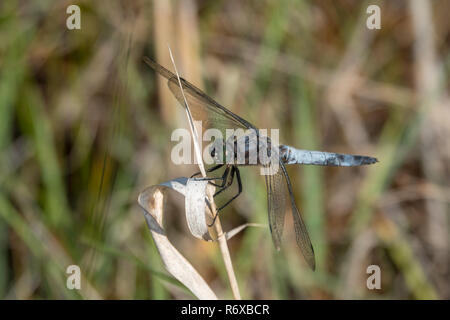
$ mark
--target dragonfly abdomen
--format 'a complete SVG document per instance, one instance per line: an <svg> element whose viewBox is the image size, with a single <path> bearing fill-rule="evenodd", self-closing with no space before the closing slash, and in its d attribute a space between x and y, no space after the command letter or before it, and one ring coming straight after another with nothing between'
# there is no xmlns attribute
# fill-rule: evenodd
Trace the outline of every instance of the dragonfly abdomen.
<svg viewBox="0 0 450 320"><path fill-rule="evenodd" d="M372 164L378 162L376 158L364 156L317 151L304 150L298 149L288 146L282 145L280 148L280 152L283 163L288 164L304 164L311 165L334 166L356 166Z"/></svg>

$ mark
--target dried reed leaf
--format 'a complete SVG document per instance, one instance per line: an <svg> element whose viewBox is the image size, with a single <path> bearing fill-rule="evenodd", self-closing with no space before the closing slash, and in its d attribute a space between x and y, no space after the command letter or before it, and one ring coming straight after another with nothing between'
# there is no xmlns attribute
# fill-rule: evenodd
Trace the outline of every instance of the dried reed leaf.
<svg viewBox="0 0 450 320"><path fill-rule="evenodd" d="M227 232L226 233L226 239L229 240L247 227L259 227L263 228L267 227L267 225L255 223L245 223Z"/></svg>
<svg viewBox="0 0 450 320"><path fill-rule="evenodd" d="M195 269L173 245L169 240L162 225L163 217L163 193L166 188L172 189L190 198L194 204L189 204L191 213L186 212L188 221L189 228L195 230L195 234L201 234L201 238L208 233L205 221L205 193L206 183L201 187L203 181L197 181L191 182L186 178L179 178L158 185L152 186L144 190L138 197L138 202L144 211L144 215L159 253L168 272L187 287L194 295L200 299L217 299L217 297L205 281ZM203 212L203 220L206 230L206 232L201 221L201 212ZM193 211L198 211L195 215ZM191 201L187 198L186 201ZM201 196L202 201L199 200Z"/></svg>
<svg viewBox="0 0 450 320"><path fill-rule="evenodd" d="M205 201L206 195L206 186L209 181L200 181L193 179L189 179L186 186L185 203L185 207L186 217L189 229L192 235L197 238L209 241L213 239L212 238L208 231L208 227L206 221L205 209L206 209Z"/></svg>

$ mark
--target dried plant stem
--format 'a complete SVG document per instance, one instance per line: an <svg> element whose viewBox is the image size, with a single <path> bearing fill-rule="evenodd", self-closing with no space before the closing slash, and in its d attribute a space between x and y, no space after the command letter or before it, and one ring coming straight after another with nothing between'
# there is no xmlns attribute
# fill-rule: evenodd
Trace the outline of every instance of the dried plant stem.
<svg viewBox="0 0 450 320"><path fill-rule="evenodd" d="M158 251L162 259L164 266L169 273L188 288L194 295L200 299L216 300L218 298L205 281L197 271L170 242L163 228L164 206L164 194L162 185L149 187L139 195L138 201L140 205L144 210L144 216Z"/></svg>
<svg viewBox="0 0 450 320"><path fill-rule="evenodd" d="M217 217L215 224L215 228L218 234L218 239L219 245L226 269L227 273L230 283L234 298L237 300L241 300L241 298L237 281L234 271L229 251L225 234L223 233L221 225L219 220Z"/></svg>
<svg viewBox="0 0 450 320"><path fill-rule="evenodd" d="M214 226L219 244L220 249L232 290L235 299L240 300L241 298L229 251L226 236L223 232L220 221L218 216L216 217L217 213L213 195L214 195L215 188L211 185L207 185L207 196L211 206L210 217L215 217L217 218L211 220L214 221ZM169 45L168 46L170 57L178 79L178 84L181 89L185 105L186 111L190 126L194 144L194 148L196 153L201 174L205 179L206 173L202 159L200 149L198 143L198 138L199 136L193 122L193 120L186 97L185 97L181 80Z"/></svg>
<svg viewBox="0 0 450 320"><path fill-rule="evenodd" d="M228 247L227 243L226 234L223 232L219 216L217 216L214 225L214 229L217 235L217 239L225 266L233 295L236 300L241 300L241 297L236 277L234 271L231 258ZM216 208L213 196L215 188L208 184L207 190L207 194L209 202L211 205L212 212L211 213L213 217L217 214Z"/></svg>

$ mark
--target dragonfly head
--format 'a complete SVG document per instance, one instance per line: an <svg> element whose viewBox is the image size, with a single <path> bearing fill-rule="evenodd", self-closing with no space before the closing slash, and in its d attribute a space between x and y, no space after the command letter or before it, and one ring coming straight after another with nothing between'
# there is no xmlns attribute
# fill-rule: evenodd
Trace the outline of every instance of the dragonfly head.
<svg viewBox="0 0 450 320"><path fill-rule="evenodd" d="M219 164L225 163L225 149L224 140L222 139L216 139L210 146L209 153L210 151L210 155L214 161L214 163Z"/></svg>

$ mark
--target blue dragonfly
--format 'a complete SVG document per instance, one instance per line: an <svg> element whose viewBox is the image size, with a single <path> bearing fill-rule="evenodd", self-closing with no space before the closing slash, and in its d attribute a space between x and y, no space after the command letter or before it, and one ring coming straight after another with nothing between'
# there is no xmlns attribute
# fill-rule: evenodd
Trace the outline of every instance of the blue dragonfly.
<svg viewBox="0 0 450 320"><path fill-rule="evenodd" d="M265 175L268 204L268 219L273 242L276 249L280 250L286 212L290 211L293 218L296 241L308 265L314 270L316 265L314 251L306 226L295 203L292 187L285 165L298 164L328 166L340 166L345 167L367 165L379 162L376 158L366 156L317 151L303 150L286 145L272 146L269 137L260 137L258 129L251 123L225 108L198 88L181 77L182 91L180 87L177 75L145 56L144 62L157 72L168 80L168 86L172 93L181 105L185 107L184 94L194 120L202 122L202 127L206 129L217 129L224 133L228 129L242 129L244 134L238 137L234 136L225 141L216 141L210 150L211 156L215 159L217 164L206 171L212 172L226 166L222 177L211 179L219 179L222 183L214 184L220 188L215 194L217 195L232 185L235 176L238 184L238 193L218 209L219 212L242 192L242 181L240 176L239 167L248 165L267 166L267 162L263 163L258 158L250 164L249 160L251 152L262 148L261 140L264 145L275 158L277 163L276 169ZM239 141L244 141L243 156L244 161L237 161L237 146ZM226 160L224 155L228 152L231 145L232 156ZM256 141L256 143L249 143L249 141ZM253 136L258 139L249 139Z"/></svg>

